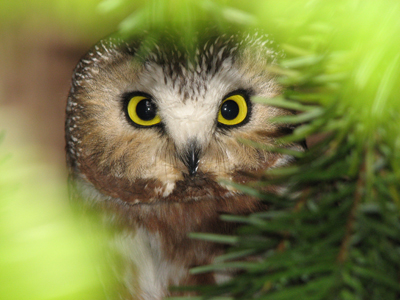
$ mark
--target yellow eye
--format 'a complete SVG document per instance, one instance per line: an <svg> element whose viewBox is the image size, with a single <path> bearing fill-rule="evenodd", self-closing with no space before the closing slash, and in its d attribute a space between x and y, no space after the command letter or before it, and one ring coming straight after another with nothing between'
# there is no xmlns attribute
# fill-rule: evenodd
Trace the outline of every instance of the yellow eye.
<svg viewBox="0 0 400 300"><path fill-rule="evenodd" d="M139 125L144 126L151 126L160 123L161 121L160 117L157 114L157 110L155 104L148 98L144 96L133 96L129 101L127 107L127 111L130 118L133 122Z"/></svg>
<svg viewBox="0 0 400 300"><path fill-rule="evenodd" d="M233 95L223 100L218 115L218 122L227 125L236 125L244 121L247 115L248 111L247 103L243 96L239 95Z"/></svg>

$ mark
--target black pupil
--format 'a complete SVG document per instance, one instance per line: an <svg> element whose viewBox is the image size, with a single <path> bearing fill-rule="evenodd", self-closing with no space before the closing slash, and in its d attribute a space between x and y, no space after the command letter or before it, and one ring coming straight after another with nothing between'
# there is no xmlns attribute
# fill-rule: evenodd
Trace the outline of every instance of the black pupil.
<svg viewBox="0 0 400 300"><path fill-rule="evenodd" d="M154 104L148 99L143 99L137 104L136 109L137 116L141 119L145 121L149 121L155 118L156 116L156 108Z"/></svg>
<svg viewBox="0 0 400 300"><path fill-rule="evenodd" d="M238 116L239 112L239 107L237 103L235 101L231 100L228 100L224 102L221 107L221 116L228 120L232 120L236 118Z"/></svg>

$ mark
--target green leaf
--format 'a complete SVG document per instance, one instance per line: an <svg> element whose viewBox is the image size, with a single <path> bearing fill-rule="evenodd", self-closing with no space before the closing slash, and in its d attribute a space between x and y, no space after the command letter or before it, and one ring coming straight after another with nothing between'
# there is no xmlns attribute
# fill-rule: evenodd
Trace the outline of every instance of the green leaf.
<svg viewBox="0 0 400 300"><path fill-rule="evenodd" d="M396 291L400 292L400 286L397 280L393 278L389 277L387 273L383 273L379 271L374 269L374 270L357 266L352 266L352 270L359 275L370 280L376 281L380 284L384 285L388 288L390 288Z"/></svg>
<svg viewBox="0 0 400 300"><path fill-rule="evenodd" d="M193 268L190 270L190 274L200 274L209 272L214 271L224 271L232 269L234 270L237 269L247 269L251 270L252 269L256 269L257 267L254 262L244 262L238 261L240 262L233 262L217 263L210 265L202 266Z"/></svg>
<svg viewBox="0 0 400 300"><path fill-rule="evenodd" d="M295 58L281 60L280 65L284 67L285 68L296 68L312 66L321 62L324 58L324 56L307 55L303 55Z"/></svg>
<svg viewBox="0 0 400 300"><path fill-rule="evenodd" d="M326 298L314 297L315 293L317 295L322 293L325 294L325 291L329 290L334 284L334 280L331 276L326 276L315 280L303 285L288 287L286 287L279 291L270 293L266 295L258 297L259 300L285 300L296 299L300 295L304 295L305 299L320 299L322 300Z"/></svg>
<svg viewBox="0 0 400 300"><path fill-rule="evenodd" d="M253 254L257 253L257 250L255 249L247 249L245 250L233 252L218 256L214 260L215 263L219 263L244 257L253 255Z"/></svg>
<svg viewBox="0 0 400 300"><path fill-rule="evenodd" d="M283 116L272 118L273 122L289 124L298 124L312 120L322 116L323 115L325 111L324 109L319 107L315 107L315 108L304 113L301 113L297 115Z"/></svg>
<svg viewBox="0 0 400 300"><path fill-rule="evenodd" d="M205 240L218 243L229 244L236 244L238 240L238 237L236 236L229 236L216 234L206 233L190 233L189 236L190 238L197 239Z"/></svg>
<svg viewBox="0 0 400 300"><path fill-rule="evenodd" d="M291 110L304 111L309 111L319 107L315 106L309 105L305 105L299 102L291 101L286 100L284 96L276 96L278 97L270 98L266 98L256 97L252 98L253 102L265 104Z"/></svg>

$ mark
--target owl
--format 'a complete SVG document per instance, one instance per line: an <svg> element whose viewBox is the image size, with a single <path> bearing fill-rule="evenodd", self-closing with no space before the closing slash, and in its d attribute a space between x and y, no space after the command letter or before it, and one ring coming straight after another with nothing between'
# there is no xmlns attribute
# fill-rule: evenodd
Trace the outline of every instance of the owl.
<svg viewBox="0 0 400 300"><path fill-rule="evenodd" d="M292 163L293 157L267 151L269 147L280 145L279 138L293 130L292 126L274 123L274 117L293 113L254 101L255 97L270 98L279 94L281 90L269 68L274 63L277 53L270 49L268 39L261 35L209 35L197 39L195 46L177 46L177 38L165 36L153 40L145 36L127 40L112 38L101 41L80 60L74 72L66 110L66 145L68 167L75 197L90 207L103 213L105 226L115 228L112 241L124 261L119 277L123 288L121 299L159 300L175 294L170 291L169 286L213 284L228 280L232 274L224 272L193 275L188 272L193 267L209 264L225 250L225 245L189 238L188 234L194 232L233 234L239 224L220 221L220 214L246 215L269 209L265 203L234 188L229 182L244 184L254 181L267 170ZM286 144L285 147L302 151L303 147L298 144ZM270 192L278 192L279 186L265 188Z"/></svg>

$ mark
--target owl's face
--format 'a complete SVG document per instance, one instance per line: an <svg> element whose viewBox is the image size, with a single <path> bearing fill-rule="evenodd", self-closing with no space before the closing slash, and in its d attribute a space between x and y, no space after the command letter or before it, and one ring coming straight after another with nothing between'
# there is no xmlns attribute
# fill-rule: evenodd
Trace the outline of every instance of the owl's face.
<svg viewBox="0 0 400 300"><path fill-rule="evenodd" d="M287 132L288 127L273 123L273 118L289 112L252 101L256 97L271 98L279 93L279 88L268 70L275 54L259 40L246 41L247 47L236 44L233 39L219 37L199 46L193 59L189 59L185 53L167 46L157 45L143 57L138 55L139 43L115 43L111 41L102 42L80 62L75 72L67 109L67 155L71 171L76 178L111 198L119 199L131 205L208 200L218 197L229 197L240 192L220 183L221 179L242 183L250 180L248 173L261 172L269 168L283 165L290 161L289 157L271 153L261 147L254 147L254 143L264 146L276 146L277 138Z"/></svg>

